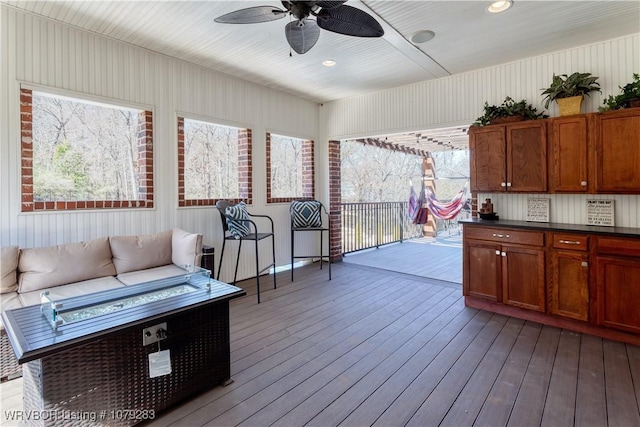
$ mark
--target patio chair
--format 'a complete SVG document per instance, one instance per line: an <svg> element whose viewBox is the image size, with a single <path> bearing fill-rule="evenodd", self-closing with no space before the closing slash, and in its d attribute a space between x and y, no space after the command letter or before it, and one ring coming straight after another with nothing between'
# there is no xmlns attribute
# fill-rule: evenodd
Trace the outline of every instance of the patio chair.
<svg viewBox="0 0 640 427"><path fill-rule="evenodd" d="M220 214L223 233L223 244L219 263L217 279L219 279L226 245L226 241L238 241L239 243L236 260L233 284L236 283L239 261L243 241L253 241L255 244L255 255L256 273L257 295L258 303L260 303L260 274L273 267L274 271L273 284L276 289L274 224L273 221L268 215L259 215L251 214L247 211L246 206L243 201L237 204L226 200L221 200L216 203L216 207ZM273 262L262 268L260 267L258 242L267 238L271 238L272 244L272 258ZM249 218L255 218L266 219L270 224L270 231L266 232L259 232L256 223Z"/></svg>
<svg viewBox="0 0 640 427"><path fill-rule="evenodd" d="M331 245L330 218L328 213L323 204L317 200L309 199L303 199L291 202L290 206L291 228L291 281L294 281L294 260L304 258L320 258L320 269L325 259L328 261L329 278L331 281L331 270L330 251ZM320 248L319 255L295 255L295 232L316 232L320 234ZM328 247L327 255L324 254L323 235L327 231ZM325 221L322 220L324 215Z"/></svg>

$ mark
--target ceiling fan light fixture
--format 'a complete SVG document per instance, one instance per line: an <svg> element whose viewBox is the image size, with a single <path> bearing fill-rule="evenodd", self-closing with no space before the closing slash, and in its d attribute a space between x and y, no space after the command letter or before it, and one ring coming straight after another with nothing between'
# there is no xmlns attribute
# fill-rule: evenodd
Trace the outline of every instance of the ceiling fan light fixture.
<svg viewBox="0 0 640 427"><path fill-rule="evenodd" d="M430 30L422 30L416 32L411 36L410 40L413 44L417 44L424 43L431 40L435 37L435 32L434 32Z"/></svg>
<svg viewBox="0 0 640 427"><path fill-rule="evenodd" d="M500 13L505 11L509 9L513 5L513 1L511 0L499 0L501 1L496 1L494 2L487 8L488 12L493 13Z"/></svg>
<svg viewBox="0 0 640 427"><path fill-rule="evenodd" d="M336 65L337 63L336 61L331 59L327 59L327 60L322 61L322 65L328 67L332 67Z"/></svg>

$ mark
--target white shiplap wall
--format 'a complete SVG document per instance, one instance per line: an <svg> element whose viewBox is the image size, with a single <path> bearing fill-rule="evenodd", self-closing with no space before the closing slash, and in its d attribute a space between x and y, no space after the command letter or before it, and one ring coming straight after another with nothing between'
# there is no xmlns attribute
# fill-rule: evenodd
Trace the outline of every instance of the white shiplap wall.
<svg viewBox="0 0 640 427"><path fill-rule="evenodd" d="M607 95L619 93L619 87L631 81L633 73L640 73L640 33L625 37L531 58L476 71L328 103L321 107L321 132L326 132L325 139L337 139L372 136L458 125L468 125L481 115L484 103L500 104L507 95L516 100L525 99L542 112L543 108L541 89L548 86L553 74L570 74L576 71L591 73L599 78L603 94L596 93L586 98L582 108L584 112L595 112ZM586 198L614 199L615 204L616 225L628 227L640 227L640 196L628 195L601 195L593 196L571 195L549 195L551 221L574 224L586 223ZM520 220L526 219L527 195L481 194L478 201L490 196L501 218ZM558 116L555 102L549 112L549 116Z"/></svg>
<svg viewBox="0 0 640 427"><path fill-rule="evenodd" d="M289 229L288 204L266 206L265 134L267 130L313 140L318 140L318 108L317 104L181 61L9 8L0 5L0 94L0 246L12 245L34 247L86 240L107 235L152 233L176 227L205 234L205 243L216 246L218 259L221 242L219 217L214 208L177 208L176 113L181 112L207 118L220 123L249 127L253 132L253 146L254 201L251 212L270 214L276 222L278 264L286 264L289 256ZM155 208L151 210L115 210L49 213L20 213L20 141L19 88L21 84L114 103L133 104L152 109L154 113ZM239 276L250 277L254 268L252 252L243 250L246 254ZM228 280L233 272L231 263L224 263L222 280ZM237 245L233 244L227 260L232 261ZM266 245L261 258L267 261L270 250Z"/></svg>

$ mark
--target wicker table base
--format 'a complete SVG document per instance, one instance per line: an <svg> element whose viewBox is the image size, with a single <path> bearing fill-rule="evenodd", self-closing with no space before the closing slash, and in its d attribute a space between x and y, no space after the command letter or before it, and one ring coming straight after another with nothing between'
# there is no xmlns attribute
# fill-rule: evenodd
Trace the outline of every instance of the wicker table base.
<svg viewBox="0 0 640 427"><path fill-rule="evenodd" d="M229 316L229 303L227 299L168 317L155 319L147 324L115 332L102 339L23 364L25 413L38 414L27 421L26 425L66 426L71 425L103 425L128 426L156 416L159 411L193 394L227 381L230 377ZM142 329L167 321L168 337L159 344L162 350L170 349L172 374L149 379L149 354L158 351L158 344L142 346Z"/></svg>

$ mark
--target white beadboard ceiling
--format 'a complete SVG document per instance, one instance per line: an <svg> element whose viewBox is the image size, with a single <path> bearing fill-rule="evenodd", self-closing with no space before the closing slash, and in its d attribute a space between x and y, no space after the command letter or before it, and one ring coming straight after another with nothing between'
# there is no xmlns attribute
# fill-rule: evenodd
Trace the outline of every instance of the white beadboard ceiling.
<svg viewBox="0 0 640 427"><path fill-rule="evenodd" d="M215 17L240 8L261 5L281 6L279 1L45 1L0 0L2 3L115 39L168 55L320 103L483 68L538 55L640 32L640 1L515 1L514 6L505 13L494 15L485 11L490 1L348 1L347 4L363 9L376 16L387 32L382 39L362 39L322 31L319 42L305 55L291 55L283 32L288 18L265 23L240 25L218 24L213 21ZM410 35L419 30L433 30L436 38L417 47L409 42ZM325 58L337 61L337 65L330 68L320 65Z"/></svg>
<svg viewBox="0 0 640 427"><path fill-rule="evenodd" d="M0 2L95 33L190 62L293 95L321 103L466 72L640 32L640 0L620 1L515 1L513 7L505 13L491 14L486 11L489 0L461 1L350 1L346 4L362 9L376 17L386 31L382 39L367 39L345 36L322 30L319 42L305 55L291 54L283 32L288 18L265 23L236 25L214 23L214 18L237 9L261 5L281 6L280 1L125 1L44 1L0 0ZM467 127L457 127L378 137L387 142L426 151L464 149L468 144ZM437 36L432 40L417 46L408 40L418 30L433 30ZM325 67L320 63L327 58L338 62L335 67Z"/></svg>

